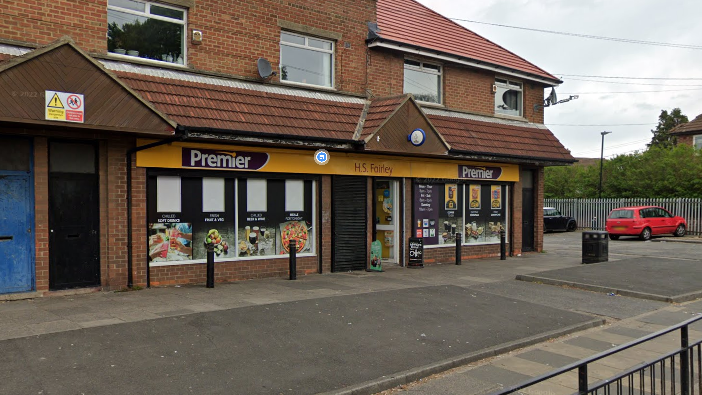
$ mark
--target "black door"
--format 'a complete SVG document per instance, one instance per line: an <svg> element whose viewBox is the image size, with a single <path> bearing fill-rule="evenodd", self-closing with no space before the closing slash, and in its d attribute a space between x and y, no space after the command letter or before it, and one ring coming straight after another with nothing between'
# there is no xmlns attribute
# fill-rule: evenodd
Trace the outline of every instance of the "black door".
<svg viewBox="0 0 702 395"><path fill-rule="evenodd" d="M533 170L525 170L521 172L520 176L522 183L522 251L528 252L534 250L534 227L535 223L534 196L534 191L533 187L534 183L534 174Z"/></svg>
<svg viewBox="0 0 702 395"><path fill-rule="evenodd" d="M96 286L100 284L99 203L99 187L95 148L94 144L51 142L50 147L49 202L50 248L49 286L51 290Z"/></svg>
<svg viewBox="0 0 702 395"><path fill-rule="evenodd" d="M332 271L337 272L356 270L365 270L367 258L367 179L363 177L343 176L334 176L332 180L332 220L333 236Z"/></svg>

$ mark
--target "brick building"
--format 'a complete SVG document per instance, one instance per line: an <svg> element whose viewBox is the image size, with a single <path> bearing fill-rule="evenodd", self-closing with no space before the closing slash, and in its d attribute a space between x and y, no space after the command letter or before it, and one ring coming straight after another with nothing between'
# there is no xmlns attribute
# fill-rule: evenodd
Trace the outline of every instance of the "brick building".
<svg viewBox="0 0 702 395"><path fill-rule="evenodd" d="M543 91L562 82L551 74L411 0L204 2L193 0L110 0L74 2L60 0L48 3L17 1L0 15L0 216L0 294L38 292L91 287L116 290L131 285L165 285L205 281L206 244L215 247L217 282L287 274L290 240L297 240L298 273L375 269L371 256L384 265L409 265L409 238L420 238L424 245L423 264L452 261L458 237L464 259L499 255L499 231L504 229L510 254L542 250L543 167L574 163L574 159L543 124Z"/></svg>
<svg viewBox="0 0 702 395"><path fill-rule="evenodd" d="M702 115L698 115L696 118L689 122L677 126L670 131L670 135L675 137L678 143L693 146L698 149L702 149Z"/></svg>

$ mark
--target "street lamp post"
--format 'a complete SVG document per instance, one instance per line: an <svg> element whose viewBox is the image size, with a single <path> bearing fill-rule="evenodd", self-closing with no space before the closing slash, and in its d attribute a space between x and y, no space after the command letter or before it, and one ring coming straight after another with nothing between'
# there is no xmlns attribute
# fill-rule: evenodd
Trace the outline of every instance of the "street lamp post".
<svg viewBox="0 0 702 395"><path fill-rule="evenodd" d="M604 140L604 136L613 132L609 131L604 131L600 133L602 137L601 150L600 167L599 188L599 194L598 198L601 199L602 191L603 170L603 156Z"/></svg>

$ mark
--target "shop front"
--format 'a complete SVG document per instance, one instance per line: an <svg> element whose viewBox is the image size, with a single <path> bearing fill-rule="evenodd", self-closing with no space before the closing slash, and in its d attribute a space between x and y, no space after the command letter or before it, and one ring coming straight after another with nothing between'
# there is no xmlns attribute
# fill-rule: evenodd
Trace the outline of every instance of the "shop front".
<svg viewBox="0 0 702 395"><path fill-rule="evenodd" d="M518 165L470 163L442 159L395 157L331 151L327 164L316 164L313 150L255 147L189 142L178 142L137 152L136 166L147 169L147 224L145 245L151 284L164 284L187 280L190 273L202 270L193 268L206 261L206 244L215 247L218 281L228 281L268 275L286 275L290 241L297 240L298 271L306 273L368 269L371 243L377 240L381 245L381 261L383 265L407 265L407 237L422 237L427 248L442 251L441 247L455 247L456 233L460 234L464 246L491 246L499 242L499 230L509 228L509 186L518 180ZM428 259L442 260L440 253L436 253ZM140 147L151 142L138 140ZM467 257L473 252L467 247Z"/></svg>

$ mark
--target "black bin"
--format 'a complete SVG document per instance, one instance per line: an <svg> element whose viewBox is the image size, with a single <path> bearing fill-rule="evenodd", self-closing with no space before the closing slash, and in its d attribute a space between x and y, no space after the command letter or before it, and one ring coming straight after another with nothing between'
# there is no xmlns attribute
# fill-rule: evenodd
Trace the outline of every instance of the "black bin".
<svg viewBox="0 0 702 395"><path fill-rule="evenodd" d="M608 232L604 231L584 231L582 234L582 263L586 264L604 262L608 261Z"/></svg>

